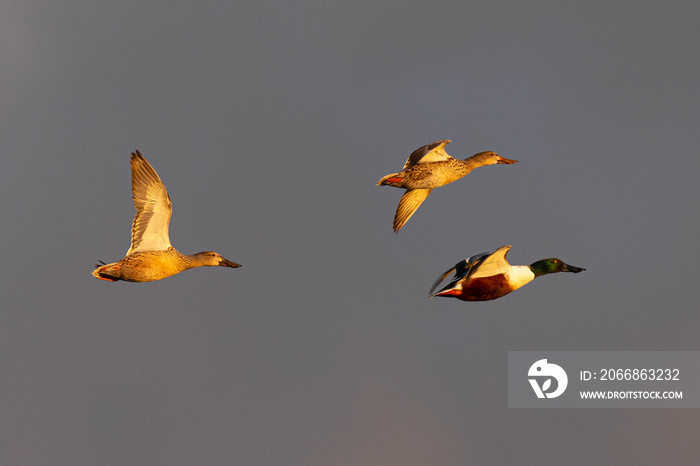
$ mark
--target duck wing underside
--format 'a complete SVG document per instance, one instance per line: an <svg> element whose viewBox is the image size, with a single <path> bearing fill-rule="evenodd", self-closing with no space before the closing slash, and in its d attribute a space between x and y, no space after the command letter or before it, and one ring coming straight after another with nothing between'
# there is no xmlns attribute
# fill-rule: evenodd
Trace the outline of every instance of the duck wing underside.
<svg viewBox="0 0 700 466"><path fill-rule="evenodd" d="M511 247L510 245L506 245L492 252L471 257L469 260L476 259L476 261L470 272L470 278L489 277L500 274L504 274L510 271L512 267L507 261L506 256Z"/></svg>
<svg viewBox="0 0 700 466"><path fill-rule="evenodd" d="M445 152L445 146L452 141L448 140L439 140L421 147L413 152L408 158L403 168L405 170L420 163L438 162L447 160L453 158Z"/></svg>
<svg viewBox="0 0 700 466"><path fill-rule="evenodd" d="M398 205L393 222L393 229L395 233L398 233L403 226L411 217L432 191L432 189L408 189L402 196Z"/></svg>
<svg viewBox="0 0 700 466"><path fill-rule="evenodd" d="M137 150L131 157L133 203L137 211L132 225L131 246L127 255L140 251L155 250L164 250L171 246L169 238L169 223L172 212L171 200L163 183L153 168Z"/></svg>
<svg viewBox="0 0 700 466"><path fill-rule="evenodd" d="M506 255L511 245L501 247L497 250L478 254L470 257L458 263L452 268L443 273L433 284L430 291L430 296L433 296L435 290L450 274L454 272L454 276L448 284L437 292L441 292L453 288L459 281L486 276L491 276L507 272L511 267L506 259Z"/></svg>

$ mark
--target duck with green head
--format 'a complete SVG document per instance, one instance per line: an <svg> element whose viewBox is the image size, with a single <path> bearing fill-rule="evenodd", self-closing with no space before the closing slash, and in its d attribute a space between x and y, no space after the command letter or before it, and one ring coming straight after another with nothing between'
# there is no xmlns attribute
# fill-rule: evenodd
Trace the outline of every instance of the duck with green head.
<svg viewBox="0 0 700 466"><path fill-rule="evenodd" d="M443 273L433 285L430 292L430 296L452 297L465 301L485 301L499 298L525 285L537 277L548 274L562 272L578 273L587 269L570 265L557 258L542 259L529 265L519 265L513 266L508 263L506 256L512 245L506 245L492 252L483 253L471 257L458 263L452 268ZM433 293L444 279L453 272L456 273L449 284L437 292Z"/></svg>

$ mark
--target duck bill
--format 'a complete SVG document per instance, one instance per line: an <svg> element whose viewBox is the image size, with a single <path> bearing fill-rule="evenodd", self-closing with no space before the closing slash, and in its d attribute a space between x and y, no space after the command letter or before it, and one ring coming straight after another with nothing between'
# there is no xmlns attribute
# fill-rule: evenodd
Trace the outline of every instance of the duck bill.
<svg viewBox="0 0 700 466"><path fill-rule="evenodd" d="M226 259L222 258L222 260L219 264L219 266L221 266L235 268L241 267L241 265L237 263L230 261Z"/></svg>
<svg viewBox="0 0 700 466"><path fill-rule="evenodd" d="M517 160L505 158L506 157L499 156L497 163L500 164L513 164L518 162Z"/></svg>
<svg viewBox="0 0 700 466"><path fill-rule="evenodd" d="M562 266L561 271L564 272L568 272L577 273L587 270L584 268L582 268L570 265L563 263Z"/></svg>

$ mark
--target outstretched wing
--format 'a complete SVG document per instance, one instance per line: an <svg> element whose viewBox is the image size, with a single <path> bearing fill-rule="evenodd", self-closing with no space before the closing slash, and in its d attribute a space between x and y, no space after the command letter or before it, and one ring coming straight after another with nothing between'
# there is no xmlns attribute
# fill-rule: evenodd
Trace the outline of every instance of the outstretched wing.
<svg viewBox="0 0 700 466"><path fill-rule="evenodd" d="M172 209L170 198L164 185L155 171L139 151L131 154L132 190L134 205L137 211L132 225L131 246L127 255L140 251L163 250L171 246L169 238L169 222L171 217Z"/></svg>
<svg viewBox="0 0 700 466"><path fill-rule="evenodd" d="M411 217L427 197L431 193L432 189L410 189L405 192L401 198L396 211L393 223L393 229L395 233L398 233L403 226Z"/></svg>
<svg viewBox="0 0 700 466"><path fill-rule="evenodd" d="M447 276L456 271L456 266L449 269L442 274L433 284L431 288L429 293L429 297L434 297L434 291ZM446 286L442 291L448 288L458 281L457 279L459 274L455 273L455 277L451 281L448 286ZM461 261L464 262L466 261Z"/></svg>
<svg viewBox="0 0 700 466"><path fill-rule="evenodd" d="M476 275L481 272L482 268L486 264L486 270L492 269L492 264L490 264L491 257L505 248L504 256L510 246L505 246L496 251L481 253L470 257L458 263L452 268L443 273L433 284L430 291L430 297L435 295L434 291L447 276L454 272L455 275L447 285L437 292L438 293L455 287L458 282L481 275ZM493 260L494 265L499 261Z"/></svg>
<svg viewBox="0 0 700 466"><path fill-rule="evenodd" d="M506 256L512 245L506 245L490 253L485 253L478 263L471 269L470 278L488 277L509 272L511 268L510 264L507 261Z"/></svg>
<svg viewBox="0 0 700 466"><path fill-rule="evenodd" d="M448 159L453 158L445 152L445 146L451 142L450 140L439 140L421 147L412 153L407 160L402 170L404 170L420 163L436 162L448 160Z"/></svg>

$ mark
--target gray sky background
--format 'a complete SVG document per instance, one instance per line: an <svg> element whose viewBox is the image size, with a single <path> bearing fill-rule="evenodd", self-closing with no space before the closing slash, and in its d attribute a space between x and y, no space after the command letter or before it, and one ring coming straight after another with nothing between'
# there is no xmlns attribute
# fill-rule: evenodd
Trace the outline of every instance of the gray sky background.
<svg viewBox="0 0 700 466"><path fill-rule="evenodd" d="M697 462L700 421L696 410L520 410L507 408L507 351L512 350L700 350L698 300L700 128L698 5L691 2L637 1L539 2L390 1L316 2L122 2L11 0L0 4L1 145L2 266L0 328L0 463L31 465L274 464L297 465L628 464ZM241 269L205 268L150 284L106 283L89 275L97 260L116 261L126 253L134 211L130 191L129 154L139 148L164 180L173 201L171 243L185 254L210 249L244 265ZM461 259L511 243L510 263L527 264L553 255L588 271L544 277L500 300L478 304L426 297L434 278ZM402 190L374 185L381 176L400 170L408 154L425 143L452 138L447 152L459 159L487 149L520 161L517 165L480 168L458 182L435 191L397 236L390 227Z"/></svg>

